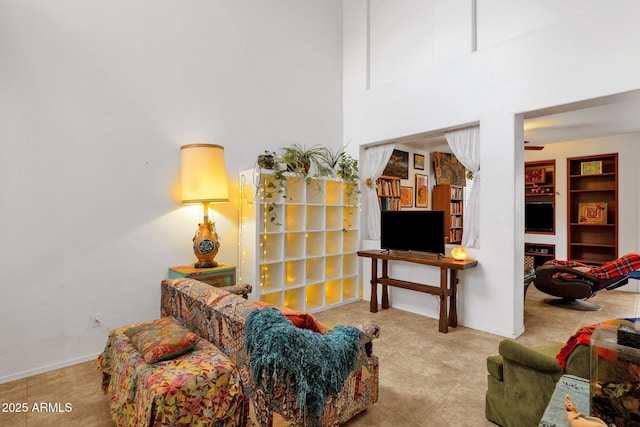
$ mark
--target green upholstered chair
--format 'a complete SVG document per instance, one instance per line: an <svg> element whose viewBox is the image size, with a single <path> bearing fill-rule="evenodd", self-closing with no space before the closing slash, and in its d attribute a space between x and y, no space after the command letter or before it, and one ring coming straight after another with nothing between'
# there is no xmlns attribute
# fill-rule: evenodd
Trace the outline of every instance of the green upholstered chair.
<svg viewBox="0 0 640 427"><path fill-rule="evenodd" d="M555 389L555 384L564 373L589 379L590 359L589 345L578 345L568 358L565 370L562 370L558 361L555 357L564 343L558 343L536 348L529 348L520 344L513 340L503 340L499 346L499 355L487 357L488 381L488 388L485 401L485 413L488 420L504 427L520 427L537 426Z"/></svg>

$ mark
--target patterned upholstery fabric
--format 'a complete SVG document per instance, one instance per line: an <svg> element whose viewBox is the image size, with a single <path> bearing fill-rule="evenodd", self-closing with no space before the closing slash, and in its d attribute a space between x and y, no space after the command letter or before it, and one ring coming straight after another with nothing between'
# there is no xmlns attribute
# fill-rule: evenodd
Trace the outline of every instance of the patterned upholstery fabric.
<svg viewBox="0 0 640 427"><path fill-rule="evenodd" d="M260 308L250 302L219 288L212 287L192 279L182 278L162 281L161 304L161 316L172 316L179 322L198 335L210 341L223 351L235 364L239 370L244 394L248 399L246 425L268 427L281 425L294 426L336 426L342 424L378 400L378 358L372 354L372 340L378 337L379 329L376 325L370 324L356 326L363 332L357 365L346 381L339 395L328 397L323 414L314 420L306 411L300 410L295 406L296 396L283 380L273 393L267 394L253 383L250 356L244 348L245 321L249 313ZM284 379L288 376L284 372L280 378Z"/></svg>
<svg viewBox="0 0 640 427"><path fill-rule="evenodd" d="M200 339L192 352L170 360L148 364L133 344L127 334L130 329L141 324L137 324L113 330L110 334L104 351L96 362L103 375L102 388L109 398L111 415L116 425L123 427L202 426L233 427L245 424L244 401L239 373L228 357L206 340Z"/></svg>

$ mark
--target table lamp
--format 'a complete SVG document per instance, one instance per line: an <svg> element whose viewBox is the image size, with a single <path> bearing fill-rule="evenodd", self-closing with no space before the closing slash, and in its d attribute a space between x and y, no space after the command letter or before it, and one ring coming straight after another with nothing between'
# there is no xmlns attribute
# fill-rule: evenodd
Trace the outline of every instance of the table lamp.
<svg viewBox="0 0 640 427"><path fill-rule="evenodd" d="M205 268L216 267L218 264L214 259L218 252L220 244L215 227L215 223L209 220L209 203L216 203L229 202L228 189L224 159L224 147L211 144L198 143L181 146L181 180L182 200L183 204L201 203L203 205L204 217L203 221L199 226L193 238L193 249L198 261L193 266L197 268Z"/></svg>

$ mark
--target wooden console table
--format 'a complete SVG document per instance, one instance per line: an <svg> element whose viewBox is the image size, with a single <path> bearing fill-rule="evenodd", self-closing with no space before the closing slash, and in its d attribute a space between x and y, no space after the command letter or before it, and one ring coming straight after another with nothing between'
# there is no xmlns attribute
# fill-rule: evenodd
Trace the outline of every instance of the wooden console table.
<svg viewBox="0 0 640 427"><path fill-rule="evenodd" d="M378 250L366 250L357 252L358 256L371 258L371 292L370 311L374 313L378 311L377 294L377 284L382 284L382 309L389 309L388 285L439 296L440 300L439 307L439 332L448 333L448 326L457 327L457 271L474 267L478 264L476 260L467 259L463 261L457 261L452 258L434 255L400 251ZM388 263L390 261L402 261L436 267L440 267L440 287L394 279L388 277ZM382 276L378 278L377 266L378 260L382 260ZM447 314L446 298L449 297L449 313Z"/></svg>

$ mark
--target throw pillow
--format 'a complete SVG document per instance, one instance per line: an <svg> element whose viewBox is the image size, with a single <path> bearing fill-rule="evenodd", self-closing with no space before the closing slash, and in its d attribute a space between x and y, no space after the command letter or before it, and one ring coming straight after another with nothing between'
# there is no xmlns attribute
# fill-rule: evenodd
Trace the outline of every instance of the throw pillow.
<svg viewBox="0 0 640 427"><path fill-rule="evenodd" d="M200 337L180 325L171 317L166 317L161 319L139 324L131 328L127 333L133 344L142 355L147 363L154 363L174 358L193 350L200 338Z"/></svg>
<svg viewBox="0 0 640 427"><path fill-rule="evenodd" d="M311 330L324 335L328 329L324 327L321 323L316 320L314 316L308 313L284 307L276 307L271 304L261 301L253 301L252 303L262 308L269 307L275 307L290 321L298 328Z"/></svg>

